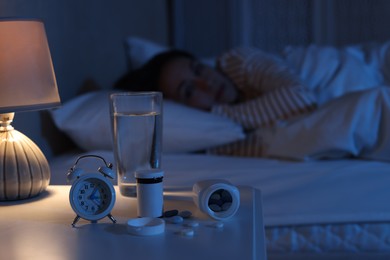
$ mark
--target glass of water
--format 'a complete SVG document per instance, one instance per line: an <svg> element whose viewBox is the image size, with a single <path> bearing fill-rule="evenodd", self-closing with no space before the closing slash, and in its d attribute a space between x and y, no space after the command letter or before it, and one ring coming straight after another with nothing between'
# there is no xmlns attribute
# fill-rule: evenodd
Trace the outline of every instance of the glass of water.
<svg viewBox="0 0 390 260"><path fill-rule="evenodd" d="M111 94L110 99L110 107L114 148L114 154L117 168L118 184L121 195L128 197L136 197L135 171L139 170L154 169L159 169L161 165L162 137L162 92L125 92Z"/></svg>

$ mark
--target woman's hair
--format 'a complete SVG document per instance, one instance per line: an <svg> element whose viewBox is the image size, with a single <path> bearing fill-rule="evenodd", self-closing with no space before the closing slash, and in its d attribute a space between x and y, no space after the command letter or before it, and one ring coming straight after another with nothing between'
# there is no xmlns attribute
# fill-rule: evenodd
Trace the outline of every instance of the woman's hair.
<svg viewBox="0 0 390 260"><path fill-rule="evenodd" d="M195 57L190 53L185 51L179 50L170 50L156 55L152 58L144 65L141 68L134 70L128 72L117 81L114 85L114 89L119 89L131 91L160 91L159 81L161 74L161 72L165 65L174 60L180 58L187 58L195 61Z"/></svg>

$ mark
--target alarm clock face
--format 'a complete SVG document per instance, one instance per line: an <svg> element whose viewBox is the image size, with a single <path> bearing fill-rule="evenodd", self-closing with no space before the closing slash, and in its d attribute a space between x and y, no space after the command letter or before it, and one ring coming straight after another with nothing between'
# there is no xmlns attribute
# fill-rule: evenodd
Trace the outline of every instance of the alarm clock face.
<svg viewBox="0 0 390 260"><path fill-rule="evenodd" d="M85 219L93 221L101 219L110 214L115 202L115 191L112 184L106 178L99 174L91 173L90 174L86 174L80 177L74 182L70 191L70 203L72 207L76 214Z"/></svg>

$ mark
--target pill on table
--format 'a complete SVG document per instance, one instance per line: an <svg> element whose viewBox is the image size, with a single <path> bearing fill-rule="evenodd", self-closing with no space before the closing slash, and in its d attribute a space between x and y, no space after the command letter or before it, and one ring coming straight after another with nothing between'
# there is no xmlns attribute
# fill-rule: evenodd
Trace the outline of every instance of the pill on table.
<svg viewBox="0 0 390 260"><path fill-rule="evenodd" d="M191 221L184 224L184 225L188 227L198 227L199 226L199 222L195 221Z"/></svg>
<svg viewBox="0 0 390 260"><path fill-rule="evenodd" d="M179 216L183 217L184 218L190 218L192 216L192 212L187 210L183 210L185 211L181 211L179 214Z"/></svg>
<svg viewBox="0 0 390 260"><path fill-rule="evenodd" d="M224 227L224 223L222 222L215 222L210 225L211 226L215 228L223 228Z"/></svg>
<svg viewBox="0 0 390 260"><path fill-rule="evenodd" d="M185 228L181 230L178 232L178 233L183 236L190 237L194 236L194 230L189 228Z"/></svg>
<svg viewBox="0 0 390 260"><path fill-rule="evenodd" d="M176 210L169 210L164 212L163 215L165 217L170 217L178 215L179 211L175 209Z"/></svg>

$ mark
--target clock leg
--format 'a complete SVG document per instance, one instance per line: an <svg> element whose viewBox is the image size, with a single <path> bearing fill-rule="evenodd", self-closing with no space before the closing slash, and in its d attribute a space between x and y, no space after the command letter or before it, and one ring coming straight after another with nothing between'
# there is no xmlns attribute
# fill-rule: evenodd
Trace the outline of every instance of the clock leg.
<svg viewBox="0 0 390 260"><path fill-rule="evenodd" d="M75 224L79 221L80 217L80 216L77 215L73 221L71 225L73 226L71 227L75 227Z"/></svg>
<svg viewBox="0 0 390 260"><path fill-rule="evenodd" d="M114 223L116 223L117 222L115 218L110 214L108 214L107 217Z"/></svg>

